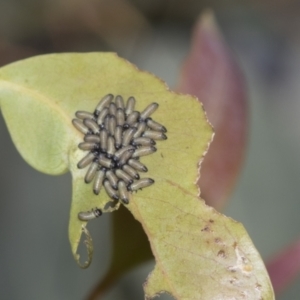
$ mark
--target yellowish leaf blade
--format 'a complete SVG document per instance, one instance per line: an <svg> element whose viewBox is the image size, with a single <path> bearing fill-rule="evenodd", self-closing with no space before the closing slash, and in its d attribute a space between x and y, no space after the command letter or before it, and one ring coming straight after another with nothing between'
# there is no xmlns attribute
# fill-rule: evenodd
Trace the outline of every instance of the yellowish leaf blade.
<svg viewBox="0 0 300 300"><path fill-rule="evenodd" d="M103 192L98 196L94 195L91 186L84 183L85 169L77 169L77 163L86 154L76 147L83 137L72 125L71 121L76 110L93 111L100 98L109 93L120 94L126 99L131 95L137 99L136 110L141 111L152 102L159 102L159 108L155 113L155 120L166 126L168 139L157 143L158 151L152 155L143 157L142 161L149 170L146 176L155 179L155 184L132 195L128 207L133 214L141 223L150 240L152 250L157 262L156 271L158 277L151 275L146 293L149 298L163 289L173 294L177 299L198 299L200 291L205 299L225 299L233 295L238 298L244 290L255 299L273 299L271 286L262 262L250 239L241 225L219 214L207 206L198 198L199 192L195 184L198 172L198 165L204 154L211 139L212 131L207 121L201 105L195 97L171 93L163 82L149 73L139 71L134 66L110 53L91 53L87 54L63 54L42 56L22 61L0 69L0 105L12 137L22 155L33 167L50 174L59 174L69 169L73 178L73 196L70 216L69 235L73 255L78 262L80 257L76 254L82 231L86 234L89 256L93 251L90 237L85 227L87 223L78 220L78 213L96 207L108 212L115 208L105 209L109 197ZM235 283L230 283L233 277L232 272L237 276ZM223 249L227 258L225 263L222 253ZM90 264L90 258L83 266ZM222 298L217 298L226 291Z"/></svg>
<svg viewBox="0 0 300 300"><path fill-rule="evenodd" d="M259 255L241 224L216 212L213 208L206 206L204 202L183 189L178 185L171 181L158 183L156 190L149 196L142 196L129 206L131 211L142 224L149 238L152 250L156 260L156 267L145 286L146 296L151 299L160 292L165 291L171 294L177 299L274 299L272 288L263 263ZM176 189L176 197L169 198L170 193L174 193Z"/></svg>
<svg viewBox="0 0 300 300"><path fill-rule="evenodd" d="M67 153L61 150L69 148L70 139L72 138L72 130L66 125L69 120L66 115L52 99L50 99L42 93L38 92L35 88L26 86L21 83L11 81L10 79L3 76L4 72L0 72L0 97L1 110L13 140L18 150L26 161L35 168L40 171L53 175L65 173L67 170Z"/></svg>

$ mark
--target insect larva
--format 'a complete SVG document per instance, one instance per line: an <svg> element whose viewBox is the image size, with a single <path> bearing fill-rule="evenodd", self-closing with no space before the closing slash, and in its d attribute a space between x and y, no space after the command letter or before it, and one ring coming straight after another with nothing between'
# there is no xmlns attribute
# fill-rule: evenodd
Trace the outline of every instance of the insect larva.
<svg viewBox="0 0 300 300"><path fill-rule="evenodd" d="M115 172L116 176L121 179L127 184L131 184L133 182L133 178L128 174L122 170L121 169L117 169Z"/></svg>
<svg viewBox="0 0 300 300"><path fill-rule="evenodd" d="M154 145L156 144L155 141L149 138L143 137L137 137L139 138L134 138L131 143L134 146L145 146Z"/></svg>
<svg viewBox="0 0 300 300"><path fill-rule="evenodd" d="M108 94L102 98L96 107L94 114L97 116L98 116L100 112L104 107L108 107L111 101L112 101L114 97L112 94Z"/></svg>
<svg viewBox="0 0 300 300"><path fill-rule="evenodd" d="M154 182L154 180L150 178L143 178L139 180L132 183L128 188L130 191L136 191L143 188L147 187L153 184Z"/></svg>
<svg viewBox="0 0 300 300"><path fill-rule="evenodd" d="M114 155L114 160L119 160L124 153L129 150L134 150L135 148L133 146L129 145L124 147L123 147L116 151Z"/></svg>
<svg viewBox="0 0 300 300"><path fill-rule="evenodd" d="M136 122L139 116L140 115L138 111L134 111L128 115L126 119L126 124L131 126L132 125Z"/></svg>
<svg viewBox="0 0 300 300"><path fill-rule="evenodd" d="M99 144L91 142L81 142L83 143L79 143L78 148L85 151L90 150L97 150L99 148Z"/></svg>
<svg viewBox="0 0 300 300"><path fill-rule="evenodd" d="M129 191L135 191L153 184L155 181L149 178L140 179L139 172L148 172L147 167L139 161L139 157L151 154L156 151L155 145L157 140L164 140L168 137L164 134L167 130L163 125L149 118L158 109L158 103L150 103L141 113L135 110L136 101L133 96L129 97L125 104L121 94L115 97L111 94L106 94L98 103L93 113L78 110L75 114L77 119L72 120L73 125L84 135L84 141L78 144L79 149L85 151L89 151L77 164L78 168L87 168L84 179L87 184L93 182L93 190L94 194L98 195L103 185L109 197L113 199L115 204L119 199L125 204L129 204ZM78 218L85 221L95 218L103 212L95 210L79 213Z"/></svg>
<svg viewBox="0 0 300 300"><path fill-rule="evenodd" d="M96 172L94 181L93 188L94 194L98 195L100 192L105 175L105 169L101 168L103 169L101 169Z"/></svg>
<svg viewBox="0 0 300 300"><path fill-rule="evenodd" d="M92 113L84 111L77 111L75 114L76 117L83 120L84 119L94 119L94 115Z"/></svg>
<svg viewBox="0 0 300 300"><path fill-rule="evenodd" d="M109 113L105 118L103 127L108 130L109 126L109 122L110 116Z"/></svg>
<svg viewBox="0 0 300 300"><path fill-rule="evenodd" d="M122 141L122 146L126 146L129 145L130 142L133 136L137 129L135 128L131 128L127 129L123 134Z"/></svg>
<svg viewBox="0 0 300 300"><path fill-rule="evenodd" d="M147 126L151 129L155 130L156 131L167 132L166 128L164 126L157 122L152 120L151 118L148 118L146 121Z"/></svg>
<svg viewBox="0 0 300 300"><path fill-rule="evenodd" d="M123 110L124 108L124 101L122 96L118 95L117 95L115 99L115 101L117 108L119 108Z"/></svg>
<svg viewBox="0 0 300 300"><path fill-rule="evenodd" d="M85 135L84 137L84 141L90 143L100 143L100 137L97 135Z"/></svg>
<svg viewBox="0 0 300 300"><path fill-rule="evenodd" d="M109 136L107 142L107 157L111 158L111 156L112 158L115 152L115 141L113 137L111 136Z"/></svg>
<svg viewBox="0 0 300 300"><path fill-rule="evenodd" d="M98 160L100 165L106 168L109 168L110 169L114 167L115 165L115 164L111 159L107 158L102 154L100 154Z"/></svg>
<svg viewBox="0 0 300 300"><path fill-rule="evenodd" d="M138 125L137 129L133 136L133 138L137 138L141 136L145 130L146 128L146 123L144 122L140 122Z"/></svg>
<svg viewBox="0 0 300 300"><path fill-rule="evenodd" d="M116 120L115 116L112 116L109 118L108 127L110 135L112 135L113 136L115 132L116 128Z"/></svg>
<svg viewBox="0 0 300 300"><path fill-rule="evenodd" d="M131 157L133 154L135 150L134 149L130 149L126 151L122 154L122 155L117 163L118 167L120 167L127 163L128 159L131 158Z"/></svg>
<svg viewBox="0 0 300 300"><path fill-rule="evenodd" d="M100 129L98 125L94 120L90 119L84 119L83 124L84 122L84 125L91 129L94 134L98 134L100 130Z"/></svg>
<svg viewBox="0 0 300 300"><path fill-rule="evenodd" d="M95 157L95 154L91 152L90 152L85 156L78 162L77 167L80 169L84 168L92 162Z"/></svg>
<svg viewBox="0 0 300 300"><path fill-rule="evenodd" d="M117 126L115 132L114 136L115 140L115 145L116 149L119 149L121 147L122 141L122 136L123 128L121 126Z"/></svg>
<svg viewBox="0 0 300 300"><path fill-rule="evenodd" d="M102 129L100 132L100 146L102 151L106 152L107 148L107 145L108 133L106 129Z"/></svg>
<svg viewBox="0 0 300 300"><path fill-rule="evenodd" d="M134 158L135 158L148 155L154 153L157 149L153 146L143 146L139 148L135 150L135 151L132 156Z"/></svg>
<svg viewBox="0 0 300 300"><path fill-rule="evenodd" d="M116 113L116 117L117 125L122 126L124 125L125 121L125 117L124 110L120 108L118 108Z"/></svg>
<svg viewBox="0 0 300 300"><path fill-rule="evenodd" d="M84 134L87 134L91 132L89 128L88 127L84 125L82 121L78 119L73 119L72 122L73 126L79 131Z"/></svg>
<svg viewBox="0 0 300 300"><path fill-rule="evenodd" d="M129 202L129 197L126 185L124 181L120 180L118 183L118 187L119 195L121 200L124 204L128 204Z"/></svg>
<svg viewBox="0 0 300 300"><path fill-rule="evenodd" d="M149 116L155 112L159 105L156 103L152 103L149 105L141 112L140 117L141 120L146 120Z"/></svg>
<svg viewBox="0 0 300 300"><path fill-rule="evenodd" d="M129 159L128 161L128 165L135 169L136 170L140 172L147 172L148 170L146 166L144 165L139 161L135 159Z"/></svg>
<svg viewBox="0 0 300 300"><path fill-rule="evenodd" d="M117 108L115 103L113 101L111 104L110 102L109 109L109 113L111 116L115 116L116 114Z"/></svg>
<svg viewBox="0 0 300 300"><path fill-rule="evenodd" d="M113 188L108 180L109 179L105 179L103 184L107 193L109 197L115 200L118 200L119 198L118 192L114 189Z"/></svg>
<svg viewBox="0 0 300 300"><path fill-rule="evenodd" d="M133 178L135 179L139 179L140 177L137 171L133 168L127 164L125 164L122 168L123 170Z"/></svg>
<svg viewBox="0 0 300 300"><path fill-rule="evenodd" d="M98 166L98 162L93 162L90 166L85 176L85 183L89 183L93 180L99 165Z"/></svg>
<svg viewBox="0 0 300 300"><path fill-rule="evenodd" d="M134 97L129 97L127 101L125 112L125 113L127 116L133 112L135 106L135 102L136 102Z"/></svg>
<svg viewBox="0 0 300 300"><path fill-rule="evenodd" d="M106 116L107 116L109 110L107 107L102 110L101 111L99 114L98 118L97 119L97 123L101 126L103 127L103 124Z"/></svg>
<svg viewBox="0 0 300 300"><path fill-rule="evenodd" d="M148 130L146 131L142 134L142 137L147 137L154 140L166 140L167 138L167 137L164 133L159 131Z"/></svg>
<svg viewBox="0 0 300 300"><path fill-rule="evenodd" d="M84 212L79 212L78 214L78 218L82 221L88 221L96 218L102 215L102 211L100 209L96 208L90 211Z"/></svg>
<svg viewBox="0 0 300 300"><path fill-rule="evenodd" d="M117 177L112 170L108 170L106 173L106 177L109 181L111 186L115 189L117 189L118 179Z"/></svg>
<svg viewBox="0 0 300 300"><path fill-rule="evenodd" d="M132 124L131 123L130 127L133 127L137 129L139 125L139 122L136 122Z"/></svg>

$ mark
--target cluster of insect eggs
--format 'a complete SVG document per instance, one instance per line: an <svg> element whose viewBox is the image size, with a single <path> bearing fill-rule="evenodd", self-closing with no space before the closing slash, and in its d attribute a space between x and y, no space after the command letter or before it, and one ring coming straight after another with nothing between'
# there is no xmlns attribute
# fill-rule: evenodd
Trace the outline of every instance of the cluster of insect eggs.
<svg viewBox="0 0 300 300"><path fill-rule="evenodd" d="M84 134L84 141L77 146L81 149L88 152L79 162L77 166L81 169L89 166L85 176L85 182L89 183L93 182L93 191L97 196L103 186L109 197L114 200L120 200L125 204L129 204L129 197L128 193L152 185L155 181L150 178L140 178L139 172L147 172L147 167L140 162L140 157L154 153L156 150L155 146L157 140L163 140L167 139L165 134L167 130L164 126L149 117L158 109L158 103L151 103L142 112L134 111L136 99L130 96L125 104L123 98L119 95L115 97L110 93L102 98L96 107L94 112L78 111L75 113L76 119L71 120L77 130ZM93 211L87 213L96 217L99 213L93 213L98 210Z"/></svg>

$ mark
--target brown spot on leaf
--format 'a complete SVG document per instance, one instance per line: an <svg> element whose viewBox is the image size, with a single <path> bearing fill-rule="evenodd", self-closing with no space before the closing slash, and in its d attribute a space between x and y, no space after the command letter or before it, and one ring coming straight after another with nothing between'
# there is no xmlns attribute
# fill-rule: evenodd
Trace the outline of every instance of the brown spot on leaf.
<svg viewBox="0 0 300 300"><path fill-rule="evenodd" d="M202 233L204 230L206 232L210 232L210 230L209 226L205 226L202 230L201 228Z"/></svg>
<svg viewBox="0 0 300 300"><path fill-rule="evenodd" d="M245 293L243 292L241 292L240 295L242 299L245 299L246 297Z"/></svg>
<svg viewBox="0 0 300 300"><path fill-rule="evenodd" d="M228 281L232 284L235 284L237 280L238 279L234 277L234 278L230 280Z"/></svg>
<svg viewBox="0 0 300 300"><path fill-rule="evenodd" d="M226 269L233 273L235 273L237 271L235 267L231 266L232 267L229 267Z"/></svg>
<svg viewBox="0 0 300 300"><path fill-rule="evenodd" d="M215 240L215 244L216 242L218 244L222 242L223 241L219 238L215 238L214 242Z"/></svg>
<svg viewBox="0 0 300 300"><path fill-rule="evenodd" d="M217 255L219 257L226 258L226 254L224 250L220 250Z"/></svg>

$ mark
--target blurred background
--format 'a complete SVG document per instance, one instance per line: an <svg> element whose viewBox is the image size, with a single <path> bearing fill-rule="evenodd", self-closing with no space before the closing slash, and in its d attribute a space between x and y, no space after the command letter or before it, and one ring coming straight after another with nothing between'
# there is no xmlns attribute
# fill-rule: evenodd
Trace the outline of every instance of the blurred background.
<svg viewBox="0 0 300 300"><path fill-rule="evenodd" d="M298 82L300 75L300 0L209 0L105 0L0 0L0 66L24 58L44 53L65 52L113 51L134 63L140 68L154 73L163 79L172 87L176 86L180 67L189 50L193 25L205 8L213 9L222 32L232 50L246 77L249 95L250 125L248 148L245 163L235 190L225 210L226 214L243 223L264 259L269 258L283 247L299 237L300 151L300 86ZM0 241L0 299L85 299L91 289L104 275L108 267L111 250L110 239L110 219L107 215L89 225L94 241L95 250L93 263L89 269L81 270L73 259L68 240L68 222L71 197L71 179L69 174L58 177L52 177L36 172L24 162L13 146L2 117L0 121ZM153 263L147 263L121 279L102 300L143 299L142 284L153 267ZM300 275L289 288L279 296L279 300L299 299L300 290ZM159 299L172 299L162 295Z"/></svg>

